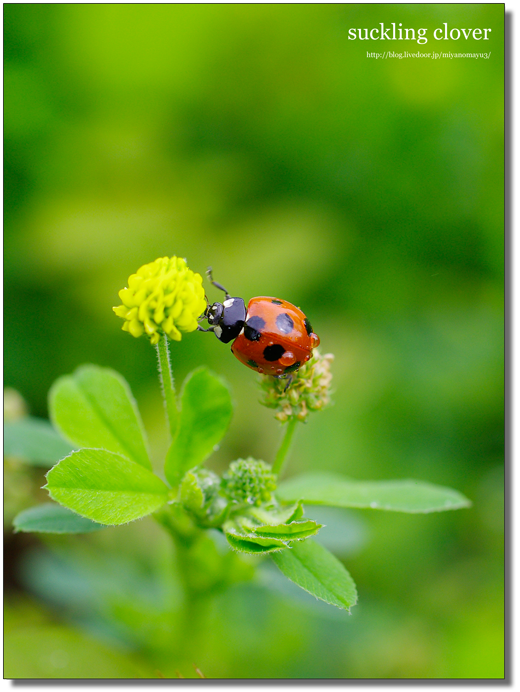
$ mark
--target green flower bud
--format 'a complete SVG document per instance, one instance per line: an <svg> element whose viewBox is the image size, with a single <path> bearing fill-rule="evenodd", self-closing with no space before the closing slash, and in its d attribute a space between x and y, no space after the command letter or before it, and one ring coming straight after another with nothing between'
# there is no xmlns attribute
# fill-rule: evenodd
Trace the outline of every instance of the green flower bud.
<svg viewBox="0 0 520 692"><path fill-rule="evenodd" d="M226 496L234 503L261 506L259 505L273 501L273 493L276 488L276 475L272 473L270 466L264 462L255 460L250 457L246 460L240 459L231 463L227 472L223 475L221 487Z"/></svg>
<svg viewBox="0 0 520 692"><path fill-rule="evenodd" d="M199 524L203 526L218 526L223 521L228 502L219 494L220 479L216 474L203 468L196 468L187 472L181 481L179 497L184 508L193 515Z"/></svg>
<svg viewBox="0 0 520 692"><path fill-rule="evenodd" d="M306 419L310 411L320 410L330 402L330 387L332 376L330 369L330 365L334 358L333 354L321 355L316 348L311 359L292 375L292 381L288 389L286 380L266 376L262 376L260 384L265 396L259 401L264 405L277 410L275 417L282 422L295 418L302 421Z"/></svg>
<svg viewBox="0 0 520 692"><path fill-rule="evenodd" d="M117 315L125 320L122 329L137 338L146 332L152 344L158 344L161 332L167 334L171 339L181 341L181 332L190 332L197 329L198 319L203 313L207 305L201 276L188 268L185 259L174 256L160 258L151 263L144 265L128 278L128 287L118 292L123 305L112 308Z"/></svg>

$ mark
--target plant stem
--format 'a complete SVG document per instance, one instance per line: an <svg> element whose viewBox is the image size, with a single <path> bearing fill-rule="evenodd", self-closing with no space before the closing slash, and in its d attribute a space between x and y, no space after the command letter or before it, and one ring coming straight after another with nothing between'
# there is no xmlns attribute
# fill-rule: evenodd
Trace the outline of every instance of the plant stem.
<svg viewBox="0 0 520 692"><path fill-rule="evenodd" d="M281 477L283 466L290 448L295 429L298 422L297 418L293 417L288 421L283 439L274 461L272 468L273 473Z"/></svg>
<svg viewBox="0 0 520 692"><path fill-rule="evenodd" d="M188 658L198 637L204 610L202 606L204 599L204 595L192 582L193 569L199 567L193 564L192 550L196 550L196 546L201 534L201 530L196 528L191 519L182 511L178 505L171 505L156 512L153 516L169 535L172 540L175 552L175 567L183 589L183 600L180 610L176 613L173 628L175 635L173 646L176 651L177 658L181 660Z"/></svg>
<svg viewBox="0 0 520 692"><path fill-rule="evenodd" d="M177 430L179 413L177 407L174 381L171 370L168 343L168 339L166 334L162 334L158 343L156 346L158 355L158 365L160 382L165 403L166 414L170 432L173 439Z"/></svg>

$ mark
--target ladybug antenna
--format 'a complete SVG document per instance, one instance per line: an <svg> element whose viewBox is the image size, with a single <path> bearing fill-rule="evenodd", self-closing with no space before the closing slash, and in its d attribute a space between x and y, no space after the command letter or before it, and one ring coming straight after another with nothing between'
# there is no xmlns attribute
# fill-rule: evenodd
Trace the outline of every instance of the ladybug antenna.
<svg viewBox="0 0 520 692"><path fill-rule="evenodd" d="M208 267L206 271L206 273L211 283L218 289L224 292L226 296L226 299L230 298L230 294L228 293L227 289L223 287L220 283L214 281L213 279L212 272L212 268Z"/></svg>

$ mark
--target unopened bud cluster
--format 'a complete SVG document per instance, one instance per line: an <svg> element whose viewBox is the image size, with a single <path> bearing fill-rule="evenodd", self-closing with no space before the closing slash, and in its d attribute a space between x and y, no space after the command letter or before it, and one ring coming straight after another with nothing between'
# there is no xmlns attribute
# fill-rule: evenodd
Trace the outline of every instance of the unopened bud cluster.
<svg viewBox="0 0 520 692"><path fill-rule="evenodd" d="M249 457L248 459L239 459L231 463L227 472L223 475L221 488L228 498L235 503L259 506L264 503L270 502L276 487L276 475L271 472L271 467L263 461L258 461Z"/></svg>
<svg viewBox="0 0 520 692"><path fill-rule="evenodd" d="M278 409L275 417L282 422L285 422L291 418L296 418L302 422L306 419L310 411L320 410L330 402L330 387L332 376L330 365L334 358L333 354L322 355L315 348L313 357L292 376L292 381L288 387L286 379L279 379L268 376L262 376L260 384L265 396L259 402L270 408Z"/></svg>

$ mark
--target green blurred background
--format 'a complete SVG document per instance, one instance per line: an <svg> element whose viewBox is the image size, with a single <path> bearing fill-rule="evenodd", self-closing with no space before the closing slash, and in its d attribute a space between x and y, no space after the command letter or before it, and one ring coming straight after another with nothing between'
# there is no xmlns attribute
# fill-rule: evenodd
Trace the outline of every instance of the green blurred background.
<svg viewBox="0 0 520 692"><path fill-rule="evenodd" d="M334 352L334 405L301 427L288 470L331 469L359 479L416 478L457 488L474 501L471 510L423 516L337 511L310 513L328 524L322 538L344 562L358 584L360 600L350 615L319 603L280 578L267 561L254 580L214 597L187 659L180 660L168 642L179 597L170 545L150 519L86 536L44 540L10 533L12 514L43 499L43 472L11 463L6 472L6 677L123 677L194 676L193 662L210 678L494 678L503 677L503 5L278 5L8 4L4 6L5 63L5 384L23 394L33 415L47 417L46 393L54 379L87 361L114 368L128 379L141 408L157 465L167 445L153 351L145 339L131 339L111 310L130 273L159 256L178 254L202 274L208 265L233 296L275 295L302 306L320 336L323 352ZM272 460L282 431L269 410L259 407L256 380L212 335L192 333L171 349L177 381L202 362L229 380L237 406L231 429L209 466L218 471L240 455ZM381 22L428 28L429 44L348 41L349 27L375 27ZM367 60L366 51L440 50L491 50L490 60ZM490 42L432 41L432 31L446 21L451 26L493 28ZM210 301L220 295L209 286Z"/></svg>

